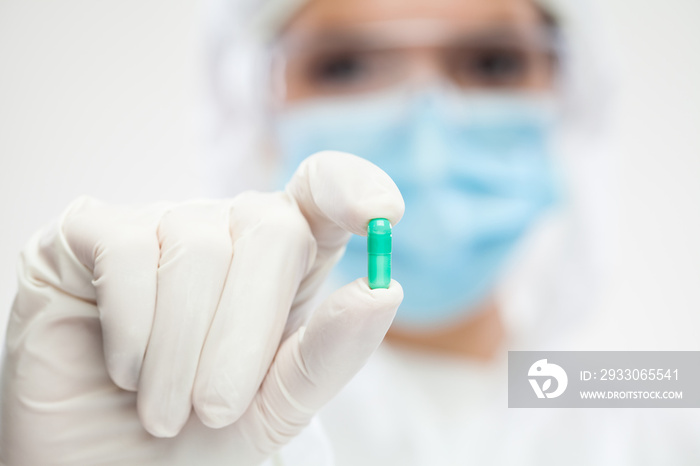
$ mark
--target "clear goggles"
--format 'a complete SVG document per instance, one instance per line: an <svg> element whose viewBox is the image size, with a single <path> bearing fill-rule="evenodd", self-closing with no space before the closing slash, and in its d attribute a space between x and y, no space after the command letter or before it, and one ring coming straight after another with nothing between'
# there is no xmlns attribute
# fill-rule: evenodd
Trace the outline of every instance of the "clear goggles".
<svg viewBox="0 0 700 466"><path fill-rule="evenodd" d="M560 41L554 29L544 27L507 25L480 30L461 27L440 21L424 20L403 20L386 22L361 24L350 29L322 31L313 33L290 33L282 35L274 48L273 73L277 96L290 100L301 98L370 93L404 84L440 81L466 91L496 90L501 91L526 91L551 89L560 54Z"/></svg>

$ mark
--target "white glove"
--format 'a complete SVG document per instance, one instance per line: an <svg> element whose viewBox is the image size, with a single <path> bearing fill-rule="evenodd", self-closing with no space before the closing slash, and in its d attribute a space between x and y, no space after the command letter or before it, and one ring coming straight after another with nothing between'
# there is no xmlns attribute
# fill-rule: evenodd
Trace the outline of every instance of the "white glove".
<svg viewBox="0 0 700 466"><path fill-rule="evenodd" d="M0 459L8 465L197 464L253 465L263 461L303 429L319 409L351 379L381 342L403 297L401 286L393 280L389 288L370 290L365 279L359 279L338 290L311 313L312 299L333 265L342 255L350 233L365 235L369 219L383 217L397 224L405 207L396 185L383 171L366 160L347 154L324 151L303 162L283 193L244 193L231 200L160 204L138 209L106 205L83 197L69 207L57 225L35 236L23 253L19 269L19 290L10 317L2 383L2 413Z"/></svg>

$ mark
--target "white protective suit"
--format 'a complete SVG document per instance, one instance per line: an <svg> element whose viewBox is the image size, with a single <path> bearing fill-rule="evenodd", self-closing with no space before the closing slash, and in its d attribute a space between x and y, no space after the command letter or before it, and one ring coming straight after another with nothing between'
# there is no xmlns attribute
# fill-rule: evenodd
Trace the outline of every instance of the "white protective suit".
<svg viewBox="0 0 700 466"><path fill-rule="evenodd" d="M506 349L493 364L478 364L384 344L350 384L320 413L321 425L332 447L335 464L340 466L363 465L611 465L700 464L700 416L689 410L645 410L507 409ZM508 328L510 350L575 350L566 339L582 320L591 316L606 280L609 253L606 239L611 229L607 183L610 154L606 132L613 63L591 4L577 0L538 0L562 26L564 45L562 74L563 118L556 155L566 183L567 205L542 222L523 243L497 294ZM215 1L207 26L210 82L204 110L211 180L217 195L230 195L242 189L268 187L274 178L274 155L270 151L264 89L267 54L265 44L305 0ZM293 442L279 455L291 465L294 452L318 450L321 437L308 435Z"/></svg>

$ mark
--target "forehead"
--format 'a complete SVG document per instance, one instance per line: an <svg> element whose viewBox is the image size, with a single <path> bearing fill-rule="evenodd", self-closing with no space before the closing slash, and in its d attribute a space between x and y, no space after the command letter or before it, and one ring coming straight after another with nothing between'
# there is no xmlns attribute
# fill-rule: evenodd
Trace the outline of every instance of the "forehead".
<svg viewBox="0 0 700 466"><path fill-rule="evenodd" d="M311 0L289 23L286 30L312 32L316 30L340 29L363 23L381 21L420 19L437 19L446 21L465 28L478 28L499 25L527 26L540 24L542 19L532 0Z"/></svg>

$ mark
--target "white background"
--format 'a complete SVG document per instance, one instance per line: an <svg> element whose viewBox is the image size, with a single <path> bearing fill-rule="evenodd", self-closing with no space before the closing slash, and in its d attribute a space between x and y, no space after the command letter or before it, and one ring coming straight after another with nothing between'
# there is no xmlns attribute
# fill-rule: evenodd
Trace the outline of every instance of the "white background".
<svg viewBox="0 0 700 466"><path fill-rule="evenodd" d="M0 319L5 322L15 289L14 269L19 251L33 232L56 217L72 199L85 193L112 202L143 202L161 199L182 200L206 193L197 152L194 117L199 61L200 3L194 0L144 2L133 0L40 2L33 0L0 0ZM603 4L620 64L614 133L618 149L615 161L617 189L610 194L617 221L614 280L600 313L591 321L587 347L594 349L700 349L700 87L700 3L696 0L606 0Z"/></svg>

